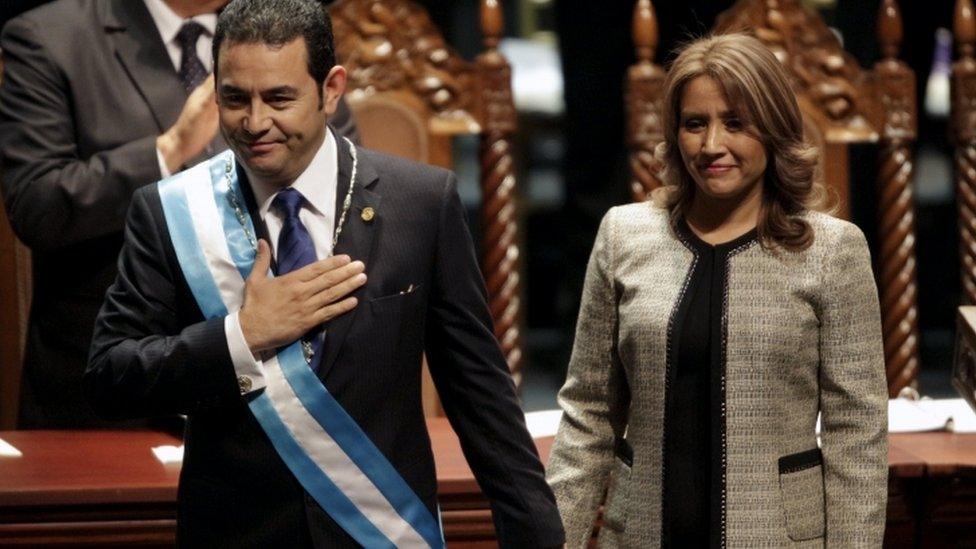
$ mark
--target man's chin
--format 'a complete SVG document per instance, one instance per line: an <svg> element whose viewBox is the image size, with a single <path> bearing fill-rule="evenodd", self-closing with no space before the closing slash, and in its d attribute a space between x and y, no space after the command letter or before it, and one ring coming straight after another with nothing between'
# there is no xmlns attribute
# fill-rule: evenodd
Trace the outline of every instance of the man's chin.
<svg viewBox="0 0 976 549"><path fill-rule="evenodd" d="M257 154L248 147L244 146L233 147L236 157L252 172L263 174L276 171L279 163L272 158L273 154Z"/></svg>
<svg viewBox="0 0 976 549"><path fill-rule="evenodd" d="M244 164L249 173L264 180L270 180L275 178L282 170L278 162L271 162L269 158L237 155L239 161Z"/></svg>

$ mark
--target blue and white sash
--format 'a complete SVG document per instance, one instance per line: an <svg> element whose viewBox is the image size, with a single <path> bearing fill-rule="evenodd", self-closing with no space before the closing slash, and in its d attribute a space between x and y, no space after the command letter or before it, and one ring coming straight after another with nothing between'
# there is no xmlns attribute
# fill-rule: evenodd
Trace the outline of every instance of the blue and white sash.
<svg viewBox="0 0 976 549"><path fill-rule="evenodd" d="M250 409L295 477L304 488L345 531L364 547L445 547L439 522L375 445L327 390L307 364L298 341L262 362L267 387L249 402ZM234 156L229 150L189 170L157 183L164 214L181 268L198 305L207 319L222 317L241 308L245 280L253 266L256 250L255 232L237 179Z"/></svg>

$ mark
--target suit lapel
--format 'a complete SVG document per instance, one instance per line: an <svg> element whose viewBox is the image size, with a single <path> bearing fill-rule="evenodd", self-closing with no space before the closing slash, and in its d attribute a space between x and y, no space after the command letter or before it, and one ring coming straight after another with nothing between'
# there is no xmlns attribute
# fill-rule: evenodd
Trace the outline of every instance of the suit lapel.
<svg viewBox="0 0 976 549"><path fill-rule="evenodd" d="M184 91L154 22L143 1L137 0L115 0L107 4L107 11L104 15L104 29L108 39L114 46L116 56L135 87L148 105L160 131L164 131L177 120L187 96Z"/></svg>
<svg viewBox="0 0 976 549"><path fill-rule="evenodd" d="M352 167L352 158L348 143L337 134L339 177L337 184L336 212L335 217L337 224L341 213L344 200L350 184L354 185L351 205L333 254L347 254L354 260L360 260L365 263L367 275L370 271L374 237L383 218L379 207L381 198L374 189L378 176L368 162L358 161L356 181L350 182ZM356 309L329 322L326 326L326 335L323 360L319 368L319 377L324 381L335 363L344 340L354 320L358 310L365 305L363 297L366 285L352 294L358 299L359 303ZM363 210L368 207L373 209L374 217L368 221L363 219Z"/></svg>

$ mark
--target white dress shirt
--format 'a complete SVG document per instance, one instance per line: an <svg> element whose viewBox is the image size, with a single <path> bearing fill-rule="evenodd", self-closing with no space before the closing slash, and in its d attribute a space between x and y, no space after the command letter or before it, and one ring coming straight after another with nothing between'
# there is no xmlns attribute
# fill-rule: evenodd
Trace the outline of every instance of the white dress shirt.
<svg viewBox="0 0 976 549"><path fill-rule="evenodd" d="M217 20L216 13L201 14L188 19L183 19L177 14L162 0L143 0L162 39L175 70L178 74L181 61L182 49L176 39L179 30L186 22L191 21L199 23L205 30L198 39L196 44L197 54L208 73L212 71L213 62L211 49ZM157 149L157 158L162 178L166 178L172 175L166 165L161 152Z"/></svg>
<svg viewBox="0 0 976 549"><path fill-rule="evenodd" d="M326 128L326 135L322 145L306 169L290 187L300 192L305 199L299 214L299 218L310 234L318 260L332 255L338 172L337 157L338 153L336 140L330 129ZM250 392L265 387L261 357L252 354L242 332L238 316L240 311L234 311L225 318L225 332L232 361L239 380L246 378L250 380ZM272 253L276 258L278 239L283 224L282 213L272 206L273 200L282 189L267 185L245 169L254 195L260 218L266 225Z"/></svg>

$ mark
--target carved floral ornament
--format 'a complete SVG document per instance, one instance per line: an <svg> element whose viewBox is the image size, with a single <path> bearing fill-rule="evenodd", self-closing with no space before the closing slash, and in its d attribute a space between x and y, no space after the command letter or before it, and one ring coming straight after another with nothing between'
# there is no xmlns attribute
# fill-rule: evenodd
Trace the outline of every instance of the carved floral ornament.
<svg viewBox="0 0 976 549"><path fill-rule="evenodd" d="M470 119L477 110L474 104L477 86L477 75L474 66L463 59L447 45L425 11L419 6L407 0L343 0L330 7L336 41L337 56L349 74L349 90L364 94L404 90L416 95L432 113L440 117Z"/></svg>
<svg viewBox="0 0 976 549"><path fill-rule="evenodd" d="M872 112L867 101L861 101L862 96L873 94L866 75L851 55L844 51L838 39L817 14L801 5L797 0L749 0L738 3L719 17L716 32L727 32L740 29L748 29L770 48L787 69L801 100L813 107L819 124L824 127L829 141L865 141L877 139L877 127L881 122L877 113Z"/></svg>

